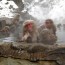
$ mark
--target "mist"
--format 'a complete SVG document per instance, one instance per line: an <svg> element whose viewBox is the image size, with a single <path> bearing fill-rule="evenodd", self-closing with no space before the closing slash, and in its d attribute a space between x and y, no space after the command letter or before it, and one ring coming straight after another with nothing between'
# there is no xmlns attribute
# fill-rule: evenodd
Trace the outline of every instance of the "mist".
<svg viewBox="0 0 65 65"><path fill-rule="evenodd" d="M23 2L24 6L24 8L22 5L20 9L19 6L12 0L1 0L0 3L0 19L4 19L2 18L7 19L5 18L9 19L13 18L17 15L15 14L20 14L20 21L24 21L28 19L32 19L36 21L36 24L40 24L44 23L46 19L52 19L56 25L59 24L63 25L64 23L65 25L65 0L24 0L20 1ZM64 34L65 36L65 30L64 32L63 27L62 25L60 31L58 28L57 30L58 42L65 42L65 39L64 41L65 37ZM24 9L21 9L22 8ZM9 23L9 20L8 21Z"/></svg>
<svg viewBox="0 0 65 65"><path fill-rule="evenodd" d="M28 12L29 14L30 15L38 20L40 20L38 21L42 23L42 21L48 18L49 18L53 19L55 23L64 23L65 17L64 18L65 12L65 0L22 0L24 5L24 9L20 12L23 13ZM13 18L16 14L15 10L19 7L11 0L9 1L5 0L1 0L3 1L0 1L0 18L4 17ZM11 7L12 5L11 9L9 8L11 4ZM29 18L31 19L30 16ZM7 5L7 3L8 3L8 4ZM5 12L4 13L4 11L5 11ZM13 12L14 12L14 13L13 14Z"/></svg>

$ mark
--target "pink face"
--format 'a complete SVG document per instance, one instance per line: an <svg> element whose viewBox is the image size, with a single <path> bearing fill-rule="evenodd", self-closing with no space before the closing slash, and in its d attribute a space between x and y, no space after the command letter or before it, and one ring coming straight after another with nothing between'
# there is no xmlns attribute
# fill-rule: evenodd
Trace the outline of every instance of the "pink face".
<svg viewBox="0 0 65 65"><path fill-rule="evenodd" d="M32 31L33 27L33 25L34 24L30 23L26 25L26 28L28 31Z"/></svg>

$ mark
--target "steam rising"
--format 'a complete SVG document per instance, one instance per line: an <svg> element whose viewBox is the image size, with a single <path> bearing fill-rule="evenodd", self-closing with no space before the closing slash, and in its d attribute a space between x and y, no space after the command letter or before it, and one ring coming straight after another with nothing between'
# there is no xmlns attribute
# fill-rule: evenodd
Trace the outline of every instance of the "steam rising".
<svg viewBox="0 0 65 65"><path fill-rule="evenodd" d="M53 19L54 21L57 21L55 23L58 23L60 21L62 23L62 20L64 22L63 20L65 19L64 15L65 15L65 12L64 11L65 11L65 0L34 0L31 2L31 4L28 2L28 0L24 0L27 3L25 4L26 7L25 9L27 9L29 14L38 19L38 20L41 20L41 21L44 20L44 19L49 18ZM28 3L28 4L27 4Z"/></svg>
<svg viewBox="0 0 65 65"><path fill-rule="evenodd" d="M57 21L54 23L58 23L60 20L60 23L63 23L61 21L63 21L64 23L65 17L64 18L65 12L65 0L22 0L24 4L24 10L21 12L23 13L27 11L29 14L30 15L40 21L44 20L48 18L50 18L54 20L55 21ZM0 18L3 17L7 17L11 18L16 14L14 13L13 13L15 8L15 10L19 7L12 1L3 0L1 1L0 2ZM10 6L11 4L13 7L11 9L9 8Z"/></svg>

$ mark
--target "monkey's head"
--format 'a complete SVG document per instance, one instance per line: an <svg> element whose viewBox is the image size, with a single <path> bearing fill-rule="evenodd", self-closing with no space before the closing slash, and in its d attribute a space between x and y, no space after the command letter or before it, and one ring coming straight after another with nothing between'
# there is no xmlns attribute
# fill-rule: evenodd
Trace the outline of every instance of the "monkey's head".
<svg viewBox="0 0 65 65"><path fill-rule="evenodd" d="M19 14L15 16L12 22L12 24L18 25L17 24L19 23L19 19L20 15Z"/></svg>
<svg viewBox="0 0 65 65"><path fill-rule="evenodd" d="M36 26L33 20L26 20L23 25L24 31L33 32L35 32Z"/></svg>
<svg viewBox="0 0 65 65"><path fill-rule="evenodd" d="M45 21L45 26L48 28L52 28L54 24L53 21L54 20L48 19Z"/></svg>

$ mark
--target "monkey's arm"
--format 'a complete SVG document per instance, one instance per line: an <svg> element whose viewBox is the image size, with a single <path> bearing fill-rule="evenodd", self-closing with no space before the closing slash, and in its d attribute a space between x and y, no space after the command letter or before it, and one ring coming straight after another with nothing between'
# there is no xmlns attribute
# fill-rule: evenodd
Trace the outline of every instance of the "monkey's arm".
<svg viewBox="0 0 65 65"><path fill-rule="evenodd" d="M27 33L22 37L22 41L26 41L28 38L29 36L30 38L30 34L28 33Z"/></svg>

